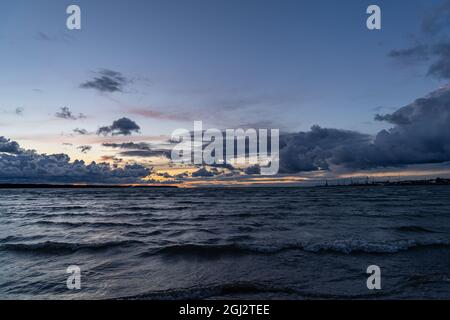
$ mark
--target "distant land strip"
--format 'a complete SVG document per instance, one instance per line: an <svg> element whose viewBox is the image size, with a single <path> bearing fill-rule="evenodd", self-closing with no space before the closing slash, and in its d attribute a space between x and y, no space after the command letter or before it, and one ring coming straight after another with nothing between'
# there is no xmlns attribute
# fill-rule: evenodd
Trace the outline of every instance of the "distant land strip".
<svg viewBox="0 0 450 320"><path fill-rule="evenodd" d="M35 189L33 188L40 189L90 189L94 188L98 189L103 188L118 188L116 189L123 188L178 188L177 186L171 185L93 185L65 184L22 184L8 183L6 184L0 184L0 189Z"/></svg>

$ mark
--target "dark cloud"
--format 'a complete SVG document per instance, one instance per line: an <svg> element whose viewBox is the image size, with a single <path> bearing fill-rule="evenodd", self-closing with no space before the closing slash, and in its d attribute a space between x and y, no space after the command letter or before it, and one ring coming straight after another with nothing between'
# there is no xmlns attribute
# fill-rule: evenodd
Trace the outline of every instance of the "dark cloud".
<svg viewBox="0 0 450 320"><path fill-rule="evenodd" d="M447 41L436 44L433 48L431 54L435 57L435 61L430 65L428 71L428 75L432 76L438 79L450 79L450 41Z"/></svg>
<svg viewBox="0 0 450 320"><path fill-rule="evenodd" d="M98 76L94 77L94 79L81 84L80 87L86 89L93 89L97 90L101 92L122 92L125 85L131 81L126 78L119 72L106 69L104 69L97 72Z"/></svg>
<svg viewBox="0 0 450 320"><path fill-rule="evenodd" d="M185 172L175 175L175 178L178 179L185 179L189 177L189 174L186 172Z"/></svg>
<svg viewBox="0 0 450 320"><path fill-rule="evenodd" d="M85 129L76 128L72 131L80 135L87 135L90 133Z"/></svg>
<svg viewBox="0 0 450 320"><path fill-rule="evenodd" d="M450 41L448 36L450 24L450 1L445 1L443 4L435 8L431 13L424 17L422 24L422 35L417 39L421 39L413 46L408 48L392 50L389 54L389 57L393 58L400 62L413 64L422 63L427 63L427 75L439 79L450 79Z"/></svg>
<svg viewBox="0 0 450 320"><path fill-rule="evenodd" d="M80 113L77 115L73 114L69 107L62 107L59 111L55 113L55 116L58 118L72 120L83 119L87 117L84 114Z"/></svg>
<svg viewBox="0 0 450 320"><path fill-rule="evenodd" d="M213 177L217 174L213 173L215 172L209 171L204 167L203 167L198 170L192 173L192 177Z"/></svg>
<svg viewBox="0 0 450 320"><path fill-rule="evenodd" d="M313 126L309 132L302 132L294 134L285 134L280 136L280 172L285 173L299 172L303 171L328 170L330 165L330 160L332 160L337 153L345 153L344 149L348 148L351 149L355 146L370 144L371 136L352 131L322 128L318 126Z"/></svg>
<svg viewBox="0 0 450 320"><path fill-rule="evenodd" d="M125 136L130 135L134 132L139 133L140 129L140 127L133 121L129 119L124 117L113 122L113 124L109 126L100 127L97 132L98 135L105 135L105 136L109 134L114 135L123 135Z"/></svg>
<svg viewBox="0 0 450 320"><path fill-rule="evenodd" d="M374 137L356 132L322 128L315 126L308 132L280 136L280 172L288 173L321 169L328 170L333 165L341 166L353 169L368 169L380 167L399 166L416 164L439 163L450 161L450 88L442 88L423 98L419 99L391 114L377 116L377 120L386 121L394 125L390 130L383 130Z"/></svg>
<svg viewBox="0 0 450 320"><path fill-rule="evenodd" d="M377 121L384 121L388 122L392 124L396 124L405 125L410 123L409 120L409 118L404 116L403 114L396 112L392 114L380 115L382 114L376 114L374 119Z"/></svg>
<svg viewBox="0 0 450 320"><path fill-rule="evenodd" d="M147 143L143 142L138 143L132 142L129 142L125 143L103 143L102 146L119 149L123 149L142 150L151 150L151 145Z"/></svg>
<svg viewBox="0 0 450 320"><path fill-rule="evenodd" d="M436 91L425 97L419 99L388 116L392 119L391 123L396 124L393 128L387 131L383 131L378 134L374 142L376 148L375 152L380 151L384 157L381 162L388 165L405 164L410 164L433 163L449 161L450 157L450 88L446 87Z"/></svg>
<svg viewBox="0 0 450 320"><path fill-rule="evenodd" d="M16 142L0 137L0 178L0 182L5 183L96 183L100 184L105 183L138 183L142 182L142 178L148 176L152 170L138 164L126 165L122 168L112 167L108 164L94 162L87 164L83 161L76 160L70 163L70 158L65 154L55 154L51 155L41 154L28 150L22 150Z"/></svg>
<svg viewBox="0 0 450 320"><path fill-rule="evenodd" d="M250 175L257 175L261 174L261 167L258 165L252 165L254 166L247 167L244 171L245 174Z"/></svg>
<svg viewBox="0 0 450 320"><path fill-rule="evenodd" d="M169 179L173 178L173 176L166 172L162 173L157 173L156 175L164 178Z"/></svg>
<svg viewBox="0 0 450 320"><path fill-rule="evenodd" d="M86 153L92 150L92 146L87 145L83 145L76 148L79 149L82 153Z"/></svg>
<svg viewBox="0 0 450 320"><path fill-rule="evenodd" d="M132 142L128 142L126 143L103 143L102 146L118 149L124 149L128 151L123 151L119 153L121 156L132 157L158 157L163 156L161 157L171 158L171 150L167 150L153 149L150 144L143 142L138 143Z"/></svg>
<svg viewBox="0 0 450 320"><path fill-rule="evenodd" d="M426 46L422 45L411 48L400 50L392 50L389 55L390 57L402 62L412 64L420 62L427 62L428 66L427 75L439 79L450 79L450 40L440 40L440 42L434 43Z"/></svg>
<svg viewBox="0 0 450 320"><path fill-rule="evenodd" d="M211 167L218 168L227 169L231 171L235 170L235 169L231 164L227 163L215 163L213 164L212 164L207 165ZM226 151L226 147L224 150L224 155ZM226 143L225 140L224 143Z"/></svg>
<svg viewBox="0 0 450 320"><path fill-rule="evenodd" d="M21 154L23 151L20 147L18 143L9 139L4 138L6 137L0 136L0 153Z"/></svg>

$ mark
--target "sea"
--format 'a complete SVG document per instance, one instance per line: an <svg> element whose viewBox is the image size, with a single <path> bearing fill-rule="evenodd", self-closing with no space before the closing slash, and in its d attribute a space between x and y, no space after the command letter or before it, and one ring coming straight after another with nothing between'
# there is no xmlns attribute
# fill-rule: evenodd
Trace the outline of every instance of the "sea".
<svg viewBox="0 0 450 320"><path fill-rule="evenodd" d="M338 186L332 187L276 188L188 188L0 189L0 299L150 299L161 300L186 299L450 299L450 186ZM370 266L378 267L379 288L369 288ZM79 282L79 289L69 285L76 275ZM75 274L71 266L79 269Z"/></svg>

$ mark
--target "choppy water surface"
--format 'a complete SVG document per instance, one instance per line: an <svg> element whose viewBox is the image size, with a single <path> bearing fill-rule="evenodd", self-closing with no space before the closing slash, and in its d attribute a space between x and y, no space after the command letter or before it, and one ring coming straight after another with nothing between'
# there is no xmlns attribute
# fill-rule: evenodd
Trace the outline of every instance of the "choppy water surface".
<svg viewBox="0 0 450 320"><path fill-rule="evenodd" d="M95 298L201 299L236 298L260 299L347 298L450 298L450 187L442 186L420 187L254 188L250 189L41 189L0 190L0 298L7 299L39 298L64 299ZM382 290L373 293L366 288L366 268L374 263L382 269ZM81 269L82 290L71 291L66 288L66 267L77 264Z"/></svg>

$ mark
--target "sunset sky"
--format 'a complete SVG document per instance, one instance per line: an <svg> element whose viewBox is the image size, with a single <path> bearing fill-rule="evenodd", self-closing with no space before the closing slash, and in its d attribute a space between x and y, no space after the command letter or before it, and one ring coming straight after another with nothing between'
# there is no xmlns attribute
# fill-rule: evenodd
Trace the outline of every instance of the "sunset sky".
<svg viewBox="0 0 450 320"><path fill-rule="evenodd" d="M181 185L285 184L353 176L396 177L450 176L450 168L450 41L450 1L375 1L382 9L382 30L369 31L366 27L366 9L373 1L350 0L342 1L173 0L73 1L48 0L28 1L19 0L0 3L0 182L119 183L140 183L143 176L151 182L168 182ZM171 164L166 156L171 134L177 127L192 130L194 120L201 120L206 128L275 128L281 130L280 175L271 177L254 175L242 168L228 169L197 166L183 167ZM82 30L66 29L66 7L74 3L81 7ZM97 165L102 162L110 163L109 167ZM50 154L66 154L69 158ZM93 160L96 166L86 167Z"/></svg>

